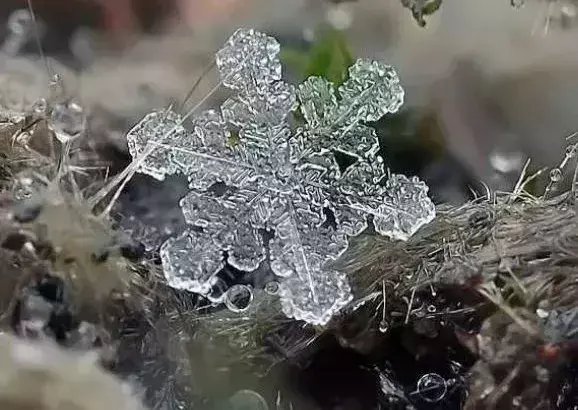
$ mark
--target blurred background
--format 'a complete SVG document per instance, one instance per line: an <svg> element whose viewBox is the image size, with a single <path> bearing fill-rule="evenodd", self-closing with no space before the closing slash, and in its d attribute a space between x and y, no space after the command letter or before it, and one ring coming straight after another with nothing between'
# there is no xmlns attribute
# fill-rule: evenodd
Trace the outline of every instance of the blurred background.
<svg viewBox="0 0 578 410"><path fill-rule="evenodd" d="M43 51L78 78L67 86L96 114L94 124L101 146L109 146L121 157L127 153L122 134L146 111L182 100L196 79L202 74L220 45L237 27L252 26L276 36L282 44L287 77L296 81L310 74L322 74L339 83L353 58L365 56L383 59L396 67L407 91L407 103L403 111L378 123L384 158L394 171L417 175L429 182L435 202L460 203L487 189L511 191L527 159L531 159L529 173L559 163L569 142L565 138L578 128L578 44L575 0L173 0L33 0ZM26 25L15 16L15 11L27 7L27 0L3 0L0 5L1 36L4 54L38 55L38 46L33 35L20 33ZM216 83L215 73L208 73L190 100L191 105ZM537 178L536 187L545 182Z"/></svg>

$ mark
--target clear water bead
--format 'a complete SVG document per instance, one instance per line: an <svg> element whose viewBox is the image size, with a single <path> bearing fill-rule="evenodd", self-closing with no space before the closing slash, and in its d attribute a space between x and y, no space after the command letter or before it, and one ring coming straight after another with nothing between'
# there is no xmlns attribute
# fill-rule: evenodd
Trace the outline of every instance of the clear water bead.
<svg viewBox="0 0 578 410"><path fill-rule="evenodd" d="M447 392L447 385L446 381L443 377L436 373L429 373L424 375L418 380L417 387L417 392L423 400L432 403L438 402L444 398Z"/></svg>
<svg viewBox="0 0 578 410"><path fill-rule="evenodd" d="M216 53L216 61L223 84L231 89L254 89L281 79L281 63L279 58L280 46L276 39L265 34L252 29L238 29L227 41L222 49Z"/></svg>
<svg viewBox="0 0 578 410"><path fill-rule="evenodd" d="M249 286L237 284L229 288L225 295L224 302L225 300L225 306L232 312L239 313L247 310L250 306L252 302L254 297L252 289Z"/></svg>
<svg viewBox="0 0 578 410"><path fill-rule="evenodd" d="M56 104L52 108L49 125L49 127L54 133L57 139L62 143L68 142L80 136L84 131L86 127L86 115L82 106L74 100L70 100L62 103Z"/></svg>

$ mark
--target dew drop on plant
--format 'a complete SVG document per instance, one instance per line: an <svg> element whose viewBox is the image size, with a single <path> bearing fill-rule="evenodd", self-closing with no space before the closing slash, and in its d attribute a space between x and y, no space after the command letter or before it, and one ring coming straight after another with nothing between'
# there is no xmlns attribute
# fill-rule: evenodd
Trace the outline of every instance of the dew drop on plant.
<svg viewBox="0 0 578 410"><path fill-rule="evenodd" d="M562 171L559 169L561 168L553 168L550 172L550 180L553 182L559 182L562 178Z"/></svg>
<svg viewBox="0 0 578 410"><path fill-rule="evenodd" d="M445 379L436 373L429 373L422 376L419 380L417 384L417 392L423 400L432 403L438 402L444 398L446 394L447 390L447 385Z"/></svg>
<svg viewBox="0 0 578 410"><path fill-rule="evenodd" d="M226 307L232 312L242 312L247 310L253 300L253 293L251 288L245 285L234 285L228 289L224 298Z"/></svg>
<svg viewBox="0 0 578 410"><path fill-rule="evenodd" d="M386 333L389 329L389 323L385 320L381 320L379 324L379 331L382 333Z"/></svg>
<svg viewBox="0 0 578 410"><path fill-rule="evenodd" d="M86 116L84 110L81 105L73 101L69 101L57 104L53 107L51 115L50 128L55 134L56 138L63 143L68 142L81 135L84 130L86 122Z"/></svg>

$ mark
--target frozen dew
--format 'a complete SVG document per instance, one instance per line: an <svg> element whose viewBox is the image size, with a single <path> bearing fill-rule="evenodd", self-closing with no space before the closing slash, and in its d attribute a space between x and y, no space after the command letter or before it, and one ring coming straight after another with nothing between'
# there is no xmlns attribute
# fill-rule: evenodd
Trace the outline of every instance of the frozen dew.
<svg viewBox="0 0 578 410"><path fill-rule="evenodd" d="M62 143L66 143L78 137L84 132L86 125L86 114L82 106L73 100L70 100L65 102L56 104L52 107L49 127L54 133L57 139Z"/></svg>
<svg viewBox="0 0 578 410"><path fill-rule="evenodd" d="M254 297L252 289L246 285L236 284L238 285L234 285L228 289L224 297L225 305L231 312L237 313L246 311L250 306L252 302Z"/></svg>
<svg viewBox="0 0 578 410"><path fill-rule="evenodd" d="M446 381L443 377L436 373L429 373L424 375L418 380L417 387L416 391L423 400L427 402L433 403L441 401L445 396L447 392L447 385Z"/></svg>

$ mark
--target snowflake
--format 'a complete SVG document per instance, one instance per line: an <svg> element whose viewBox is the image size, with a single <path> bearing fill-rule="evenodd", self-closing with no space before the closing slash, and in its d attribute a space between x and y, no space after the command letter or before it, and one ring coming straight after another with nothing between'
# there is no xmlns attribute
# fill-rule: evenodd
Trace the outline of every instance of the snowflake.
<svg viewBox="0 0 578 410"><path fill-rule="evenodd" d="M130 152L135 158L147 150L149 155L139 164L139 171L161 180L167 175L180 173L189 177L191 192L179 202L190 229L179 236L170 239L161 246L163 268L169 286L207 295L216 281L216 274L228 263L238 269L251 272L265 262L280 281L279 295L283 312L288 316L315 324L324 324L353 298L344 273L326 268L327 262L337 259L348 248L348 238L364 231L371 222L377 233L404 241L435 216L435 208L427 195L428 187L416 178L387 174L378 151L379 146L375 131L363 123L397 111L403 103L404 92L394 69L384 63L359 60L350 68L348 80L336 90L331 83L320 77L309 78L296 89L281 80L279 45L275 39L253 30L238 29L215 56L222 84L232 90L233 96L223 103L219 111L209 110L186 122L172 110L149 113L128 135ZM296 126L289 115L297 109L301 120Z"/></svg>

